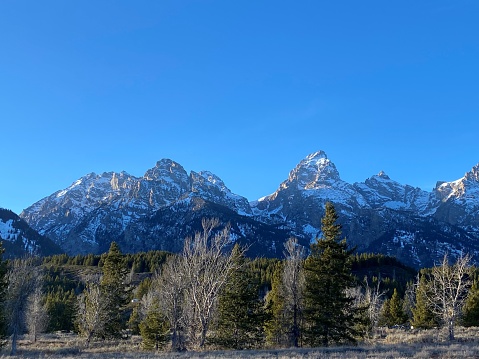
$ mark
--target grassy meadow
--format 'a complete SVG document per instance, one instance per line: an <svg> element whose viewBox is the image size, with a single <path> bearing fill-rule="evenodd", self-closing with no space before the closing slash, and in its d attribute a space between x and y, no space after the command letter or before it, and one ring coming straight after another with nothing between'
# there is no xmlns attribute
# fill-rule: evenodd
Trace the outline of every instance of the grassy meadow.
<svg viewBox="0 0 479 359"><path fill-rule="evenodd" d="M435 358L479 358L479 328L457 328L455 342L447 342L443 333L438 329L426 330L380 329L377 335L373 338L356 346L352 346L321 348L276 349L262 350L187 352L179 353L165 351L157 352L149 352L141 350L141 338L134 336L126 340L104 341L96 341L91 343L90 347L86 347L83 339L73 334L66 334L62 333L41 335L35 344L26 335L19 341L17 358L86 358L96 358L100 359L115 358L147 359L154 358L260 358L268 359L323 358L350 358L354 359L371 358L422 358L426 359ZM0 358L10 357L8 344L0 353Z"/></svg>

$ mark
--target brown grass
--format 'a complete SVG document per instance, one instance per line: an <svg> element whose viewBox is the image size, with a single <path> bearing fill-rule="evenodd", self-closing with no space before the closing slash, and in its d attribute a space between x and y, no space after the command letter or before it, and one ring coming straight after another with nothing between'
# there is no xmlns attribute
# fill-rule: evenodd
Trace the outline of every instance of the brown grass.
<svg viewBox="0 0 479 359"><path fill-rule="evenodd" d="M328 358L344 359L387 358L407 358L424 359L447 358L479 358L479 328L458 328L456 332L456 339L453 343L445 341L445 335L438 329L425 331L419 330L384 329L378 332L377 336L368 342L352 347L313 348L257 350L253 351L214 351L175 353L171 352L148 352L142 351L140 345L142 339L135 337L126 340L106 341L96 341L91 343L90 347L86 347L83 340L72 334L46 334L40 337L36 343L32 343L27 336L21 339L18 346L18 358L66 359L81 358L91 358L106 359L110 358L143 359L175 358L179 359L194 358L261 358L265 359ZM9 351L8 347L0 351L0 358L7 358Z"/></svg>

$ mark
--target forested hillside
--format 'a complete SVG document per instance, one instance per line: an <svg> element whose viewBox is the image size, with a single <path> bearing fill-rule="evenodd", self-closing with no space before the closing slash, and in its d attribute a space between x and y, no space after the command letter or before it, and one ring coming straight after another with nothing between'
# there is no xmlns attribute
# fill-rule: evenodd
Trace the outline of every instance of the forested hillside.
<svg viewBox="0 0 479 359"><path fill-rule="evenodd" d="M9 335L13 353L20 335L27 334L34 340L40 332L73 331L89 346L94 341L117 338L124 339L137 335L141 336L143 350L211 350L330 346L357 343L376 336L379 328L396 326L426 328L445 326L450 339L454 338L454 328L458 325L476 325L479 300L476 270L469 265L467 255L451 265L446 256L440 265L418 272L394 258L379 254L356 254L343 237L334 206L328 202L322 222L322 237L312 244L309 252L293 238L286 242L283 260L267 258L252 259L245 256L245 249L237 245L231 249L229 227L218 228L219 222L214 219L203 219L203 230L187 240L181 255L157 250L124 255L114 241L108 251L100 255L58 255L3 261L0 273L3 295L1 323L3 336Z"/></svg>

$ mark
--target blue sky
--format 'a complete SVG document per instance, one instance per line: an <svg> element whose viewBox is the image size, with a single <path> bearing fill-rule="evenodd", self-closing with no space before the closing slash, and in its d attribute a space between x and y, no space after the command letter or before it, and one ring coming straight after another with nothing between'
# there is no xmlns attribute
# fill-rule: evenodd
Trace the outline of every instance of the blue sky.
<svg viewBox="0 0 479 359"><path fill-rule="evenodd" d="M90 172L123 171L140 176L162 158L172 158L190 171L209 170L218 175L232 191L253 200L275 191L294 166L308 154L323 149L336 165L343 180L357 183L383 170L394 180L430 190L438 180L456 180L479 162L479 2L474 0L394 1L213 1L166 0L158 1L28 1L6 0L0 1L0 143L1 147L0 206L19 211Z"/></svg>

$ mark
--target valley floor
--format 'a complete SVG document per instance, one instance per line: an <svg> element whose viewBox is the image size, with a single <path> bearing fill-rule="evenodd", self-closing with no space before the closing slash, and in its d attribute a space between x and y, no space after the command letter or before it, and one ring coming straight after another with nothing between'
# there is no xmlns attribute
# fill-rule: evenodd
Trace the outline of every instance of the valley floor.
<svg viewBox="0 0 479 359"><path fill-rule="evenodd" d="M223 358L260 358L264 359L329 358L341 359L390 358L415 358L419 359L442 358L479 358L479 328L458 328L455 342L446 342L440 330L418 331L395 329L382 329L377 336L368 343L362 343L357 346L321 348L279 349L243 351L214 351L177 353L169 352L150 352L142 351L140 345L142 339L135 337L127 340L109 341L99 341L92 343L89 348L85 347L83 339L71 334L46 334L41 336L36 343L32 343L27 336L19 341L17 358L69 359L84 358L111 359L115 358L136 359L156 359L175 358L179 359L200 358L204 359ZM8 344L0 353L0 358L10 358Z"/></svg>

